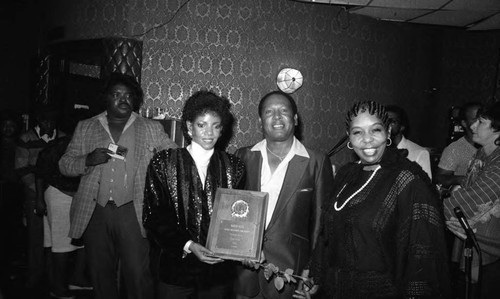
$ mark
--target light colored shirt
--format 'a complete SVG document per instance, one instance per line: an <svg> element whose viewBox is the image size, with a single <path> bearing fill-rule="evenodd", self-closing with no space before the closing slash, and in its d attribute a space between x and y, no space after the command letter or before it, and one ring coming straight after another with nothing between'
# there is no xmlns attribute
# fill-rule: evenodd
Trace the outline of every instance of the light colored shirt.
<svg viewBox="0 0 500 299"><path fill-rule="evenodd" d="M408 149L408 154L407 158L411 161L413 161L420 165L424 171L428 174L429 177L432 181L432 174L430 160L430 155L428 151L423 147L407 139L403 136L401 141L397 146L398 149Z"/></svg>
<svg viewBox="0 0 500 299"><path fill-rule="evenodd" d="M252 147L251 151L260 151L263 159L261 174L261 191L269 193L269 197L266 221L266 229L270 222L280 194L290 160L296 155L309 158L306 148L294 136L294 139L290 150L283 160L281 161L276 170L272 173L268 162L267 149L267 141L264 139Z"/></svg>
<svg viewBox="0 0 500 299"><path fill-rule="evenodd" d="M208 166L211 158L214 152L214 149L208 150L208 151L201 147L201 146L194 141L186 147L188 151L193 159L197 168L199 176L202 183L204 189L205 187L205 181L207 173Z"/></svg>
<svg viewBox="0 0 500 299"><path fill-rule="evenodd" d="M482 148L478 151L470 164L463 187L452 192L450 197L444 199L444 214L449 221L452 217L456 217L454 211L454 207L460 207L463 213L467 219L471 228L475 229L475 234L483 254L482 259L483 265L496 261L500 258L500 148L496 148L488 157ZM473 258L473 267L479 261Z"/></svg>
<svg viewBox="0 0 500 299"><path fill-rule="evenodd" d="M461 138L451 143L443 150L438 166L441 169L454 172L453 174L457 176L465 176L470 162L476 153L477 151L476 147L465 139L465 137L461 137Z"/></svg>

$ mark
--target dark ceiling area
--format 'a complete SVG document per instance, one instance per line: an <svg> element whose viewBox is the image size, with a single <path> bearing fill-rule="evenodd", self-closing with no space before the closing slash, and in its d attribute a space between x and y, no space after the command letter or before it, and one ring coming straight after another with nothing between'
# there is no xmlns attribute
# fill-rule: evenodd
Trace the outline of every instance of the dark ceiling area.
<svg viewBox="0 0 500 299"><path fill-rule="evenodd" d="M500 30L500 0L420 0L416 1L402 0L292 0L295 1L334 5L345 7L350 13L367 16L379 20L397 22L432 25L455 27L470 31L479 31Z"/></svg>

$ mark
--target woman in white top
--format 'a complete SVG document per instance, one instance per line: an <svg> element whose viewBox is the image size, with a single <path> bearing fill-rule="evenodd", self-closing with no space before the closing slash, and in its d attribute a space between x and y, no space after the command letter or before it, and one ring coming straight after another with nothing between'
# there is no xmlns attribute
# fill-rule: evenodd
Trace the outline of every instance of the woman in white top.
<svg viewBox="0 0 500 299"><path fill-rule="evenodd" d="M219 149L219 143L225 139L224 134L231 132L232 117L229 100L209 91L198 91L189 98L184 105L182 117L182 127L188 146L184 148L163 150L155 154L148 168L145 191L143 222L152 244L152 269L158 281L158 298L228 298L231 293L231 283L234 276L231 262L222 263L222 259L214 257L211 251L204 247L213 208L213 201L218 187L240 189L244 181L244 165L237 157Z"/></svg>

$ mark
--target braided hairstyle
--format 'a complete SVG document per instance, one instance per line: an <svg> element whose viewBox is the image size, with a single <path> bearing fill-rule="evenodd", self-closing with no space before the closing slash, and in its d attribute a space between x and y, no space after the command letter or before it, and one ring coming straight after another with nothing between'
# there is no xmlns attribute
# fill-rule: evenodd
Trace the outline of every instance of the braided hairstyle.
<svg viewBox="0 0 500 299"><path fill-rule="evenodd" d="M374 101L363 101L355 103L347 113L345 120L346 131L349 132L350 125L353 118L362 113L367 112L370 114L375 116L380 119L387 131L389 124L389 119L386 110L385 106Z"/></svg>

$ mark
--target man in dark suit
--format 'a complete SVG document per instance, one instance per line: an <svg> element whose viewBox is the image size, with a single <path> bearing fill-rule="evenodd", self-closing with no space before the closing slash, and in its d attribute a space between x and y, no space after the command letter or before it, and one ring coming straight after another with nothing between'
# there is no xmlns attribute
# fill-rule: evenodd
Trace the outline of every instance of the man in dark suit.
<svg viewBox="0 0 500 299"><path fill-rule="evenodd" d="M245 189L270 193L263 244L263 260L278 266L280 270L291 269L297 274L301 274L313 250L319 231L322 204L332 196L333 176L332 165L326 155L306 148L294 135L298 122L297 107L291 95L275 90L265 95L259 103L259 121L262 127L264 139L255 145L239 149L236 153L244 162L247 169ZM244 262L245 266L239 266L235 290L238 298L291 298L296 285L286 283L284 288L278 291L272 280L268 281L264 276L262 268L255 270L250 263Z"/></svg>
<svg viewBox="0 0 500 299"><path fill-rule="evenodd" d="M70 215L70 237L76 239L83 238L86 250L91 279L96 299L120 299L117 283L117 263L120 262L121 276L128 298L133 299L152 298L152 281L149 269L149 246L142 223L142 214L145 182L147 166L155 151L171 147L178 147L168 137L160 123L143 118L136 113L142 102L143 94L139 84L132 78L118 73L110 77L104 89L104 96L107 107L105 112L79 123L65 153L59 162L60 171L67 176L81 176L81 180L71 206Z"/></svg>

